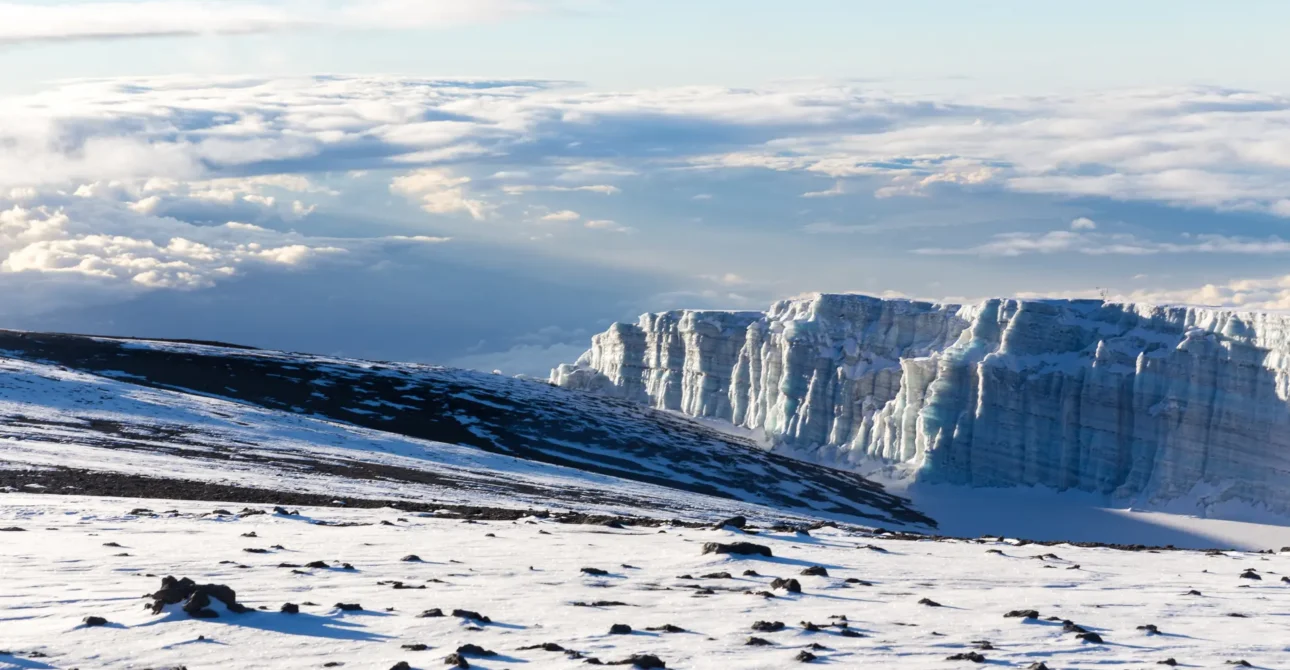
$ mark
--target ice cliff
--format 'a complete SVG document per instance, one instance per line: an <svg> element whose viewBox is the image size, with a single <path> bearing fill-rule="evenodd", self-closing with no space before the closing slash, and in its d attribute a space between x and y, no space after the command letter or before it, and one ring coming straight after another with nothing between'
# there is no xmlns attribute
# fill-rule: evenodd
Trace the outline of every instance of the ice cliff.
<svg viewBox="0 0 1290 670"><path fill-rule="evenodd" d="M768 312L677 311L643 316L637 324L617 324L593 338L592 347L577 363L553 370L551 382L763 431L785 449L828 464L901 463L917 480L991 486L1030 484L1095 492L1156 505L1190 496L1209 506L1231 501L1260 503L1279 513L1290 513L1290 315L1093 301L995 299L964 306L845 295L818 295L775 303Z"/></svg>

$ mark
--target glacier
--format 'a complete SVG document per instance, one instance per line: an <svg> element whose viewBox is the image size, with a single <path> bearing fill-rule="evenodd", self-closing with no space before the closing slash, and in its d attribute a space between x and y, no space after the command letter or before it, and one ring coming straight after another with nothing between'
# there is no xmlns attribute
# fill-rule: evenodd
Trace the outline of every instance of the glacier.
<svg viewBox="0 0 1290 670"><path fill-rule="evenodd" d="M1233 502L1262 506L1277 514L1290 514L1290 315L1187 306L1161 306L1093 300L992 299L970 305L943 304L849 294L820 294L777 302L766 312L679 310L642 316L637 324L618 323L593 338L591 348L575 363L558 366L549 380L556 385L629 400L762 432L780 449L805 459L850 469L882 464L914 481L981 486L1031 485L1099 493L1138 505L1166 507L1173 502L1212 510Z"/></svg>

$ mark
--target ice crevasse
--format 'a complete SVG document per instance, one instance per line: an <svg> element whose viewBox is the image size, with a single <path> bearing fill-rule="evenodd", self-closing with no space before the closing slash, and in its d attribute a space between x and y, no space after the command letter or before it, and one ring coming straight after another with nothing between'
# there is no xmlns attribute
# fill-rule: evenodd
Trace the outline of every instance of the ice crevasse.
<svg viewBox="0 0 1290 670"><path fill-rule="evenodd" d="M983 486L1034 484L1162 503L1204 490L1210 503L1232 500L1258 503L1282 514L1290 511L1290 315L1206 308L1076 300L991 299L975 305L954 305L849 295L822 294L775 303L768 312L676 311L643 315L637 324L616 324L593 338L591 349L576 362L553 370L551 382L564 387L610 395L764 432L783 448L810 459L841 466L878 462L901 463L917 480Z"/></svg>

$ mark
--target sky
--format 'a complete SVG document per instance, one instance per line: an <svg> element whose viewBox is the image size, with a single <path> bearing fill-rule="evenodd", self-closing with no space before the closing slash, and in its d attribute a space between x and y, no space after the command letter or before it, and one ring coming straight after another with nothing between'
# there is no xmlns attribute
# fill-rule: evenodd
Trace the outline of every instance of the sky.
<svg viewBox="0 0 1290 670"><path fill-rule="evenodd" d="M455 365L539 376L556 363L573 360L610 323L669 308L763 309L776 300L824 290L968 303L992 296L1089 297L1262 309L1290 309L1290 43L1279 33L1290 21L1290 4L1278 2L963 2L579 0L11 1L0 0L0 227L0 327L211 339L299 351Z"/></svg>

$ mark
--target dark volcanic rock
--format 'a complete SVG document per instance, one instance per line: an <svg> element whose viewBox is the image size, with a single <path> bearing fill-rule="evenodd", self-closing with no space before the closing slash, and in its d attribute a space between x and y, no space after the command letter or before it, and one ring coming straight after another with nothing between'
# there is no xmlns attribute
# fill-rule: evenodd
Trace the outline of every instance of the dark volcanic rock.
<svg viewBox="0 0 1290 670"><path fill-rule="evenodd" d="M747 521L745 517L741 516L735 516L715 524L714 529L720 529L727 526L735 528L742 529L747 525Z"/></svg>
<svg viewBox="0 0 1290 670"><path fill-rule="evenodd" d="M1161 664L1171 666L1177 666L1178 662L1173 658L1171 657L1164 660L1158 661L1157 664Z"/></svg>
<svg viewBox="0 0 1290 670"><path fill-rule="evenodd" d="M666 670L666 664L656 656L648 654L635 654L621 661L610 663L612 665L629 665L635 668L640 668L644 670L656 670L661 669Z"/></svg>
<svg viewBox="0 0 1290 670"><path fill-rule="evenodd" d="M453 653L445 658L444 664L460 668L469 668L470 665L466 658L457 653Z"/></svg>
<svg viewBox="0 0 1290 670"><path fill-rule="evenodd" d="M418 556L414 554L410 554L399 559L404 562L422 562L422 559Z"/></svg>
<svg viewBox="0 0 1290 670"><path fill-rule="evenodd" d="M632 628L628 625L624 624L614 624L610 626L609 634L614 635L627 635L633 632Z"/></svg>
<svg viewBox="0 0 1290 670"><path fill-rule="evenodd" d="M770 646L775 643L759 637L753 637L749 637L745 643L746 646Z"/></svg>
<svg viewBox="0 0 1290 670"><path fill-rule="evenodd" d="M496 652L486 649L478 645L472 644L466 644L458 647L456 653L467 656L491 657L497 655Z"/></svg>
<svg viewBox="0 0 1290 670"><path fill-rule="evenodd" d="M484 623L491 623L491 619L477 612L463 609L454 609L452 612L452 616L465 619L478 621Z"/></svg>
<svg viewBox="0 0 1290 670"><path fill-rule="evenodd" d="M591 567L584 567L580 569L582 573L593 576L608 576L610 573L607 571L602 569Z"/></svg>
<svg viewBox="0 0 1290 670"><path fill-rule="evenodd" d="M683 633L687 631L680 627L670 624L664 624L666 625L655 627L649 627L645 629L648 631L655 632L678 633Z"/></svg>
<svg viewBox="0 0 1290 670"><path fill-rule="evenodd" d="M83 619L83 624L87 627L93 627L104 626L109 623L107 619L97 616L88 616Z"/></svg>
<svg viewBox="0 0 1290 670"><path fill-rule="evenodd" d="M1152 635L1157 634L1160 632L1158 628L1155 624L1149 624L1145 625L1137 626L1137 630L1141 630L1147 633Z"/></svg>
<svg viewBox="0 0 1290 670"><path fill-rule="evenodd" d="M1104 642L1103 638L1099 634L1092 632L1086 632L1076 635L1077 638L1089 643L1100 644Z"/></svg>
<svg viewBox="0 0 1290 670"><path fill-rule="evenodd" d="M172 575L162 579L162 588L150 596L154 600L150 607L154 614L160 614L167 605L183 603L182 610L193 618L216 618L219 614L209 607L212 600L219 600L230 612L243 613L249 611L246 607L237 602L234 590L224 585L211 584L199 585L187 578L175 579Z"/></svg>
<svg viewBox="0 0 1290 670"><path fill-rule="evenodd" d="M941 607L942 605L937 602L927 598L923 598L918 601L918 605L919 604L931 607Z"/></svg>
<svg viewBox="0 0 1290 670"><path fill-rule="evenodd" d="M800 583L796 579L788 578L790 579L777 578L772 581L770 585L772 589L782 589L791 593L800 593L802 592Z"/></svg>
<svg viewBox="0 0 1290 670"><path fill-rule="evenodd" d="M703 545L703 554L755 555L766 557L772 557L773 555L770 548L766 546L747 542L723 543L710 542Z"/></svg>
<svg viewBox="0 0 1290 670"><path fill-rule="evenodd" d="M1013 610L1004 615L1007 618L1038 619L1040 615L1038 611L1032 609L1030 610Z"/></svg>
<svg viewBox="0 0 1290 670"><path fill-rule="evenodd" d="M827 570L821 566L812 566L802 570L800 574L804 576L828 576Z"/></svg>
<svg viewBox="0 0 1290 670"><path fill-rule="evenodd" d="M734 577L728 572L717 572L715 573L709 573L701 576L700 578L705 579L730 579Z"/></svg>
<svg viewBox="0 0 1290 670"><path fill-rule="evenodd" d="M300 610L299 609L299 605L292 603L284 603L280 609L281 612L287 614L298 614Z"/></svg>
<svg viewBox="0 0 1290 670"><path fill-rule="evenodd" d="M810 652L805 650L801 650L795 657L795 661L806 663L815 661L818 657Z"/></svg>
<svg viewBox="0 0 1290 670"><path fill-rule="evenodd" d="M758 621L751 625L752 631L761 632L776 632L784 630L786 626L782 621Z"/></svg>
<svg viewBox="0 0 1290 670"><path fill-rule="evenodd" d="M945 660L965 660L977 663L985 663L986 657L975 651L969 651L956 654L950 656Z"/></svg>
<svg viewBox="0 0 1290 670"><path fill-rule="evenodd" d="M441 609L437 608L426 610L417 615L417 618L430 618L443 617L444 615Z"/></svg>
<svg viewBox="0 0 1290 670"><path fill-rule="evenodd" d="M343 611L363 611L363 607L357 603L336 603L334 607Z"/></svg>

